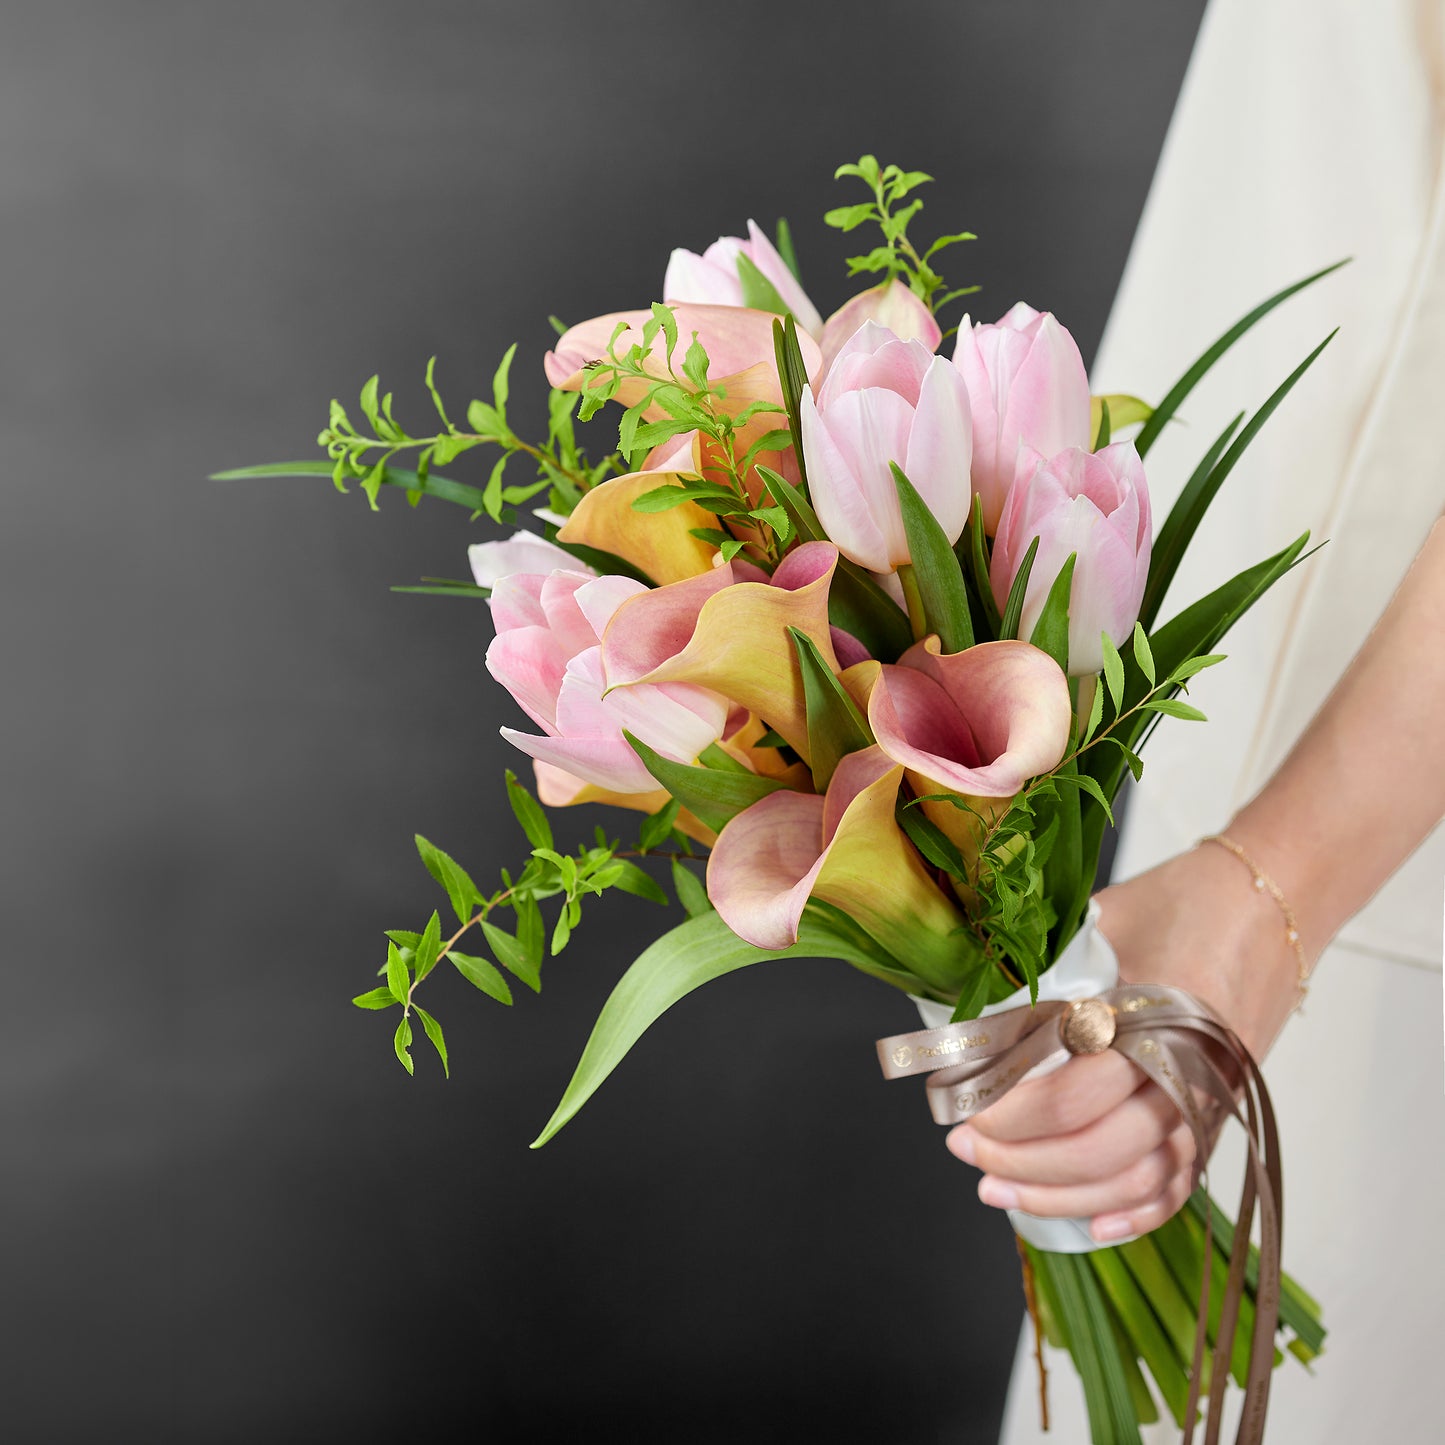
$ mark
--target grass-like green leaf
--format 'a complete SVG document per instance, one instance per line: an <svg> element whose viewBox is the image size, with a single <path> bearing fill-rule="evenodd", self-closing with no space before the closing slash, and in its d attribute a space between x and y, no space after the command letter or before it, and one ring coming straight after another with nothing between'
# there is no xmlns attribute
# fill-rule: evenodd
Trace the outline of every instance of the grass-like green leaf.
<svg viewBox="0 0 1445 1445"><path fill-rule="evenodd" d="M1069 618L1073 576L1078 554L1071 552L1053 583L1029 639L1032 644L1046 652L1067 672L1069 656Z"/></svg>
<svg viewBox="0 0 1445 1445"><path fill-rule="evenodd" d="M809 741L810 763L816 789L825 791L839 762L847 755L870 746L873 740L867 722L809 636L798 628L789 629L797 653L803 685Z"/></svg>
<svg viewBox="0 0 1445 1445"><path fill-rule="evenodd" d="M1012 581L1000 622L999 635L1000 639L1012 640L1018 638L1021 616L1032 568L1040 543L1040 537L1035 537L1031 542L1021 561Z"/></svg>
<svg viewBox="0 0 1445 1445"><path fill-rule="evenodd" d="M1152 624L1171 581L1210 504L1246 449L1287 395L1329 344L1337 332L1331 332L1278 387L1228 447L1222 456L1201 475L1202 468L1197 468L1172 508L1154 543L1140 616L1146 627Z"/></svg>
<svg viewBox="0 0 1445 1445"><path fill-rule="evenodd" d="M890 464L898 496L914 574L922 601L928 631L938 634L944 653L960 652L974 644L971 616L960 564L951 544L934 515L897 463Z"/></svg>
<svg viewBox="0 0 1445 1445"><path fill-rule="evenodd" d="M1255 308L1221 336L1196 360L1164 398L1144 425L1135 441L1135 448L1141 458L1145 456L1154 441L1185 399L1208 371L1248 330L1283 301L1348 263L1346 258L1286 287Z"/></svg>
<svg viewBox="0 0 1445 1445"><path fill-rule="evenodd" d="M423 478L416 472L385 465L379 474L378 485L394 487L405 491L433 497L462 506L473 512L485 511L483 489L429 473ZM247 480L274 478L310 478L323 477L334 481L335 465L329 461L295 461L238 468L212 474L209 479L216 481Z"/></svg>
<svg viewBox="0 0 1445 1445"><path fill-rule="evenodd" d="M982 508L982 498L975 493L972 512L967 532L967 542L970 565L973 573L975 590L993 636L1000 636L1001 618L992 589Z"/></svg>

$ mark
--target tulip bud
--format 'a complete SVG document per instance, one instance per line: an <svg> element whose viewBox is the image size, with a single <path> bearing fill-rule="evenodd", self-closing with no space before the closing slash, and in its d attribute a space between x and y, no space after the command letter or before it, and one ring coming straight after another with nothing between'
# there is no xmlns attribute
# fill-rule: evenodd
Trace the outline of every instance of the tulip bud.
<svg viewBox="0 0 1445 1445"><path fill-rule="evenodd" d="M663 291L665 303L691 303L739 307L760 305L757 299L747 295L738 257L745 258L771 287L801 328L816 338L822 334L823 323L819 313L780 254L756 224L748 220L749 237L722 236L700 255L681 248L673 251L665 274Z"/></svg>
<svg viewBox="0 0 1445 1445"><path fill-rule="evenodd" d="M911 561L890 463L899 464L952 543L960 536L970 511L971 424L968 392L957 369L917 340L903 341L870 320L838 352L816 399L805 389L801 406L802 443L812 500L826 534L845 556L874 572L890 572Z"/></svg>
<svg viewBox="0 0 1445 1445"><path fill-rule="evenodd" d="M1073 676L1099 672L1103 660L1101 634L1107 633L1117 647L1130 636L1139 611L1148 574L1152 543L1150 502L1143 466L1131 442L1122 442L1093 453L1074 447L1050 459L1029 452L1009 494L994 542L990 582L996 599L1002 607L1022 558L1035 537L1040 538L1022 609L1019 636L1029 638L1056 576L1072 553L1077 555L1069 609L1069 671Z"/></svg>
<svg viewBox="0 0 1445 1445"><path fill-rule="evenodd" d="M960 327L953 359L967 385L973 420L972 482L982 502L985 531L994 534L1024 446L1051 457L1071 447L1086 448L1091 444L1089 384L1080 353L1070 334L1054 317L1019 302L998 323L971 325L966 316Z"/></svg>

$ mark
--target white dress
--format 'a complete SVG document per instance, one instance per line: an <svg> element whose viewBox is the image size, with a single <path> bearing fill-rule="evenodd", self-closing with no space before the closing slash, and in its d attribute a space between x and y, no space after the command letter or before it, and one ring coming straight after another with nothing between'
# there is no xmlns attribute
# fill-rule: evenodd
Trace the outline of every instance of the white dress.
<svg viewBox="0 0 1445 1445"><path fill-rule="evenodd" d="M1163 617L1309 529L1328 546L1273 590L1223 644L1230 661L1198 678L1190 697L1211 717L1208 725L1164 724L1149 743L1144 781L1132 800L1115 876L1129 877L1223 826L1278 765L1366 636L1445 503L1445 0L1210 0L1093 378L1093 390L1158 397L1213 338L1276 288L1349 254L1354 263L1279 308L1243 340L1192 395L1147 459L1157 518L1162 518L1197 459L1237 410L1256 407L1336 324L1341 333L1269 422L1217 499L1177 579ZM1312 1379L1291 1360L1275 1374L1269 1438L1318 1445L1445 1439L1438 1395L1439 1347L1445 1336L1445 1090L1442 1085L1440 977L1445 830L1438 830L1338 937L1318 964L1308 1002L1266 1060L1266 1076L1279 1110L1287 1196L1284 1263L1323 1301L1329 1337ZM1054 1430L1041 1435L1026 1324L1002 1434L1004 1445L1086 1442L1082 1396L1066 1358L1054 1358L1050 1377ZM1215 1190L1226 1203L1238 1185L1238 1156L1225 1143L1213 1169ZM1178 1439L1168 1420L1145 1438Z"/></svg>

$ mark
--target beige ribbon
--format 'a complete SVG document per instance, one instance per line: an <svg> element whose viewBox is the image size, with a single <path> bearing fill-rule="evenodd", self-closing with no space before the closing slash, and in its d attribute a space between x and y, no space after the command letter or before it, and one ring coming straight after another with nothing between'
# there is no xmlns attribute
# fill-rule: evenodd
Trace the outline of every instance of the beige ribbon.
<svg viewBox="0 0 1445 1445"><path fill-rule="evenodd" d="M1279 1300L1282 1214L1282 1182L1275 1115L1260 1070L1242 1041L1207 1005L1183 990L1161 985L1123 985L1088 999L1027 1005L986 1017L883 1039L876 1046L887 1079L926 1073L928 1097L935 1121L948 1126L965 1121L997 1101L1035 1067L1113 1048L1130 1060L1173 1101L1191 1128L1202 1173L1213 1143L1195 1091L1214 1101L1246 1130L1248 1157L1214 1354L1204 1445L1217 1445L1222 1425L1222 1405L1245 1278L1249 1241L1256 1207L1260 1216L1259 1266L1250 1360L1236 1445L1261 1445L1272 1373ZM1207 1341L1213 1233L1206 1216L1202 1274L1183 1445L1192 1445L1199 1401L1199 1382Z"/></svg>

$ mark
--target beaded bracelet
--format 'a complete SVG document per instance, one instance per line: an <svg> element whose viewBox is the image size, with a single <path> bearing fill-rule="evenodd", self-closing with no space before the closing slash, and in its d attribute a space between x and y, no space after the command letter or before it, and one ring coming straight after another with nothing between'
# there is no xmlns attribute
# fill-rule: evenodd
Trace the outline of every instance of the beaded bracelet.
<svg viewBox="0 0 1445 1445"><path fill-rule="evenodd" d="M1239 844L1225 835L1210 835L1201 839L1200 843L1215 843L1238 858L1250 872L1256 891L1267 893L1281 912L1286 926L1286 940L1294 952L1297 960L1298 973L1297 977L1298 993L1293 1009L1300 1010L1307 994L1310 972L1294 911L1277 884Z"/></svg>

